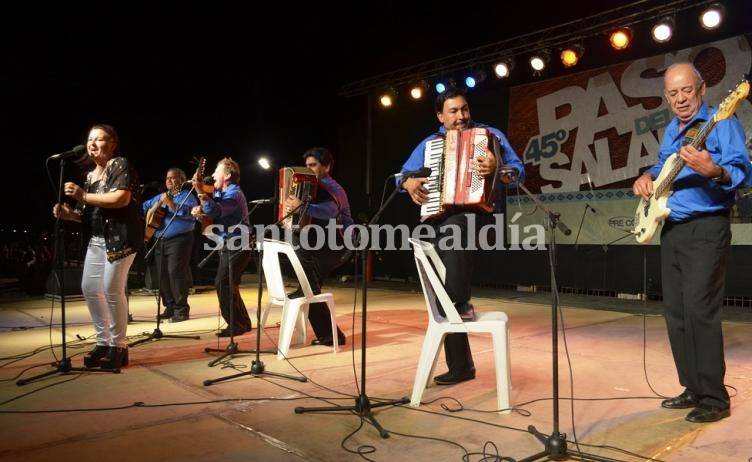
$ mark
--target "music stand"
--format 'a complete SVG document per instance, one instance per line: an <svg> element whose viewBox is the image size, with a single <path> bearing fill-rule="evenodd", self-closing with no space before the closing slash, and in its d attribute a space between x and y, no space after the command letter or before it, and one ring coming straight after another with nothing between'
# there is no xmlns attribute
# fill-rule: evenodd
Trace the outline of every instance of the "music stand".
<svg viewBox="0 0 752 462"><path fill-rule="evenodd" d="M260 358L261 349L260 347L261 325L262 278L263 276L263 266L260 261L263 257L263 236L260 244L257 243L258 254L257 263L258 282L257 289L257 314L256 357L252 362L250 371L248 371L214 379L208 379L203 382L204 386L208 386L223 381L250 375L255 377L259 377L263 375L269 375L277 377L286 378L302 382L308 382L305 376L299 377L267 371L263 362ZM275 225L283 223L286 219L294 214L300 209L306 210L311 198L307 196L299 206L282 217ZM255 205L248 215L249 217L263 201L250 201ZM272 351L264 351L264 353L275 353Z"/></svg>
<svg viewBox="0 0 752 462"><path fill-rule="evenodd" d="M159 244L160 248L160 259L157 263L159 267L156 298L157 296L157 310L156 314L157 324L155 329L148 337L132 342L128 347L132 347L154 340L158 340L162 338L185 339L192 339L199 340L201 336L188 336L169 334L165 334L160 330L161 318L160 314L161 308L161 293L162 277L164 273L166 264L164 256L164 237L165 233L177 216L177 212L185 203L190 193L185 196L180 204L178 204L175 211L165 225L160 236L156 239L154 243L144 256L144 260L148 262L148 260Z"/></svg>
<svg viewBox="0 0 752 462"><path fill-rule="evenodd" d="M550 232L549 255L550 276L552 300L551 305L552 340L552 378L553 400L553 427L551 435L546 435L536 429L532 424L526 429L544 445L544 450L516 462L532 462L544 458L548 460L561 460L570 456L583 460L587 460L603 462L619 462L614 459L607 458L577 451L570 451L567 447L566 435L559 432L559 400L558 377L558 292L556 280L556 256L555 233L557 228L566 235L571 235L571 230L559 220L560 214L550 210L522 184L518 183L519 188L525 192L545 214L544 225ZM502 169L501 174L510 176L516 179L514 172Z"/></svg>
<svg viewBox="0 0 752 462"><path fill-rule="evenodd" d="M372 404L369 399L366 392L366 350L367 344L366 340L367 314L367 245L361 250L362 278L362 298L361 309L362 313L361 332L361 380L360 393L355 399L355 406L305 407L296 407L293 411L297 414L308 412L354 411L362 418L366 419L379 431L381 438L388 438L389 434L378 422L373 415L372 408L409 403L409 397L404 397L399 399L387 400ZM396 187L364 229L370 229L370 225L377 223L384 210L400 189ZM352 249L348 249L341 259L345 263L352 254ZM357 249L361 236L357 237L353 247ZM337 331L332 333L337 336Z"/></svg>
<svg viewBox="0 0 752 462"><path fill-rule="evenodd" d="M55 274L60 296L61 318L62 358L53 364L55 369L35 376L24 379L20 379L15 383L19 386L22 386L33 381L58 373L63 374L80 371L120 373L120 368L108 369L81 367L72 367L70 359L67 355L66 332L66 305L65 296L64 273L65 251L62 242L64 235L63 236L60 214L55 219L54 230L54 254L56 259ZM58 187L57 204L63 204L62 195L64 181L65 157L60 157L60 169Z"/></svg>

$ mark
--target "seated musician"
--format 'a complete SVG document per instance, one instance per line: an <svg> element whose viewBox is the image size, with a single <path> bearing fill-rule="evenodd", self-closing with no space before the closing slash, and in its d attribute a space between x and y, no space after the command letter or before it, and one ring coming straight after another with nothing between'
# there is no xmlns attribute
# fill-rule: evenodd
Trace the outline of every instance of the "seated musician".
<svg viewBox="0 0 752 462"><path fill-rule="evenodd" d="M325 229L331 219L335 219L337 224L342 225L342 232L353 224L347 194L340 184L329 175L334 163L332 154L325 148L315 147L306 151L303 155L306 167L310 168L316 175L318 182L316 197L306 205L297 196L289 195L284 201L284 207L288 213L295 210L299 207L306 206L304 213L311 217L311 225L317 225ZM309 245L301 245L299 233L293 233L292 237L299 260L308 277L314 294L319 294L325 280L331 272L343 263L341 259L347 249L342 242L334 243L325 242L323 246L317 246L315 231L306 241ZM317 338L311 344L333 346L333 338L330 311L325 303L312 303L309 307L308 317ZM338 345L344 345L346 340L344 333L338 328ZM299 287L295 292L288 295L292 298L304 296ZM327 240L331 233L325 232L324 236ZM306 233L306 227L299 232ZM333 232L339 238L342 234Z"/></svg>
<svg viewBox="0 0 752 462"><path fill-rule="evenodd" d="M491 222L493 212L484 212L450 205L439 215L430 218L424 222L434 227L436 251L446 266L445 289L464 321L475 320L474 307L470 304L473 261L472 250L465 250L468 240L468 220L475 220L475 242L478 242L478 232L482 226ZM484 128L498 138L501 159L497 159L492 151L486 147L485 156L479 157L473 163L473 169L487 181L494 181L500 164L516 170L516 180L522 182L524 175L524 166L504 134L498 129L472 121L469 106L464 93L461 89L451 87L438 95L435 104L436 115L441 125L438 132L427 137L419 143L402 167L402 171L416 170L427 165L425 153L428 142L445 136L448 130L463 130L473 128ZM475 369L467 334L456 333L445 336L444 347L448 371L435 377L434 381L439 385L450 385L475 378ZM422 205L428 201L428 178L409 178L400 184L415 204ZM462 248L442 249L438 244L443 238L453 235L452 228L461 230ZM514 178L503 177L500 183L510 183Z"/></svg>

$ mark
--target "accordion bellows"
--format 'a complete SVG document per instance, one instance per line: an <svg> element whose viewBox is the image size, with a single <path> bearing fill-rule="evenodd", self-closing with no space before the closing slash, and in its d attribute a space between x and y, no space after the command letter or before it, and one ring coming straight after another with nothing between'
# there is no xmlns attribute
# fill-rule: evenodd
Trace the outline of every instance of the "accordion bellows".
<svg viewBox="0 0 752 462"><path fill-rule="evenodd" d="M494 210L494 192L496 177L486 179L472 169L472 160L485 156L487 146L498 160L500 156L500 147L498 138L486 128L473 128L464 130L448 130L444 136L427 142L424 153L424 166L432 169L426 185L430 199L421 206L421 218L426 219L442 215L451 207L459 207L474 211L490 212Z"/></svg>

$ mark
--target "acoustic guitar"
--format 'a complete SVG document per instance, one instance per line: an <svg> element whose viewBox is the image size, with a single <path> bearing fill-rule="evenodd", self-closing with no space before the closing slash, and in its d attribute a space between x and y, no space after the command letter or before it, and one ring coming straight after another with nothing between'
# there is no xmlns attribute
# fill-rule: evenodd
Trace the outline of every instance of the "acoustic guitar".
<svg viewBox="0 0 752 462"><path fill-rule="evenodd" d="M673 182L685 165L685 161L681 159L677 153L673 153L666 160L658 176L653 183L653 194L647 199L641 198L635 214L634 227L632 231L638 243L643 244L649 243L658 228L669 215L672 210L665 206L672 191ZM704 124L690 145L700 150L707 137L718 122L731 117L740 103L745 100L749 92L749 84L747 80L742 80L732 92L725 98L712 118Z"/></svg>
<svg viewBox="0 0 752 462"><path fill-rule="evenodd" d="M144 241L150 241L154 234L162 225L167 209L164 205L160 194L160 199L158 200L147 210L145 220L146 224L145 228ZM167 193L171 195L171 192Z"/></svg>

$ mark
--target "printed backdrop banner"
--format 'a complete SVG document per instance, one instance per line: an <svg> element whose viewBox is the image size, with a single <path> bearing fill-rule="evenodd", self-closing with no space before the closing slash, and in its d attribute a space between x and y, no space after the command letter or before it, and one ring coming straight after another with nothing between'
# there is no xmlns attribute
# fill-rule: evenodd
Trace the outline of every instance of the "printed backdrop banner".
<svg viewBox="0 0 752 462"><path fill-rule="evenodd" d="M663 95L663 75L667 66L680 61L690 61L697 67L706 82L705 101L716 107L751 69L750 36L739 36L665 54L516 87L511 90L508 132L508 138L525 163L527 188L551 211L560 214L561 219L572 231L572 235L557 237L557 243L610 245L638 243L630 233L638 201L632 194L631 185L640 173L655 163L663 131L673 117ZM544 214L523 191L511 190L506 204L510 219L516 211L523 214L514 222L522 229L528 225L543 223ZM743 216L749 208L746 203L749 191L740 191L740 204L735 211L734 244L752 244L751 220ZM745 128L749 145L752 134L752 104L749 97L737 107L736 113ZM660 233L656 233L652 243L656 245Z"/></svg>

